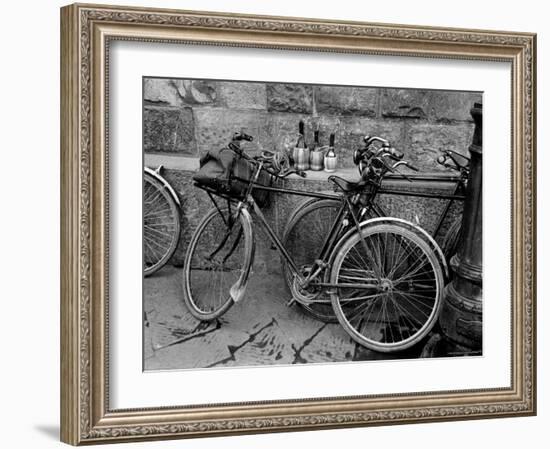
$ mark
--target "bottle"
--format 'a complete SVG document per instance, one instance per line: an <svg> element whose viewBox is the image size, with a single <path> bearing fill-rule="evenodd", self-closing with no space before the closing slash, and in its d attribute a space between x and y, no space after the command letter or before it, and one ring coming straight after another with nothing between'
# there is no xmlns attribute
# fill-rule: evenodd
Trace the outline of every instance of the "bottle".
<svg viewBox="0 0 550 449"><path fill-rule="evenodd" d="M310 153L310 169L316 171L323 170L324 166L324 153L323 149L319 144L319 132L317 129L314 133L314 142L312 150Z"/></svg>
<svg viewBox="0 0 550 449"><path fill-rule="evenodd" d="M305 140L304 129L304 122L300 119L299 126L299 136L296 143L293 154L294 163L296 170L309 170L309 149L306 144Z"/></svg>
<svg viewBox="0 0 550 449"><path fill-rule="evenodd" d="M335 134L331 132L329 143L329 148L324 158L324 166L325 166L324 170L330 173L336 171L337 161L337 156L335 153L334 145L335 143Z"/></svg>

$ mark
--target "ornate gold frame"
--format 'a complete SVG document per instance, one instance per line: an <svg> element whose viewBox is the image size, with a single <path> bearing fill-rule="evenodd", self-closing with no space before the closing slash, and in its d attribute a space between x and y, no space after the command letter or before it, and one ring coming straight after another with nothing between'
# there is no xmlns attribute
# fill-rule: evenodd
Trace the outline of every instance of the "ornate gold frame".
<svg viewBox="0 0 550 449"><path fill-rule="evenodd" d="M527 415L536 414L535 306L536 214L535 129L536 35L526 33L456 29L200 12L161 10L76 4L62 8L61 13L61 316L61 439L67 443L76 444L298 430ZM107 256L108 252L106 218L107 184L106 129L106 57L109 41L115 39L167 42L200 42L209 44L427 57L509 61L512 65L512 277L512 388L345 398L310 399L244 404L134 410L110 410L108 402L107 324Z"/></svg>

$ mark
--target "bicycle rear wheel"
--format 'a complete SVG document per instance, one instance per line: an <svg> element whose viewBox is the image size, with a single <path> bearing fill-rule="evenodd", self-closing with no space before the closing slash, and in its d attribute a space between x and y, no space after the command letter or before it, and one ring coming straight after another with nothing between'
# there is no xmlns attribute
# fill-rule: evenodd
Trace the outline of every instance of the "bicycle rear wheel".
<svg viewBox="0 0 550 449"><path fill-rule="evenodd" d="M167 263L174 253L178 245L180 233L180 215L178 206L164 185L149 173L144 172L143 201L143 249L144 275L148 276L156 272Z"/></svg>
<svg viewBox="0 0 550 449"><path fill-rule="evenodd" d="M230 212L226 209L212 209L200 222L191 239L186 255L183 268L184 280L183 290L184 294L184 302L190 312L195 318L205 321L212 320L222 315L232 306L234 302L231 292L238 288L244 288L252 262L254 248L252 230L250 222L240 213L235 217L235 211Z"/></svg>
<svg viewBox="0 0 550 449"><path fill-rule="evenodd" d="M348 285L344 288L338 288L331 296L335 313L340 323L354 340L370 349L381 352L399 351L411 347L427 335L436 322L441 305L444 281L444 276L438 257L423 238L405 227L392 223L375 223L350 236L339 248L332 265L330 277L331 283ZM375 284L375 288L365 286Z"/></svg>
<svg viewBox="0 0 550 449"><path fill-rule="evenodd" d="M341 207L341 202L335 199L308 199L298 205L291 216L283 234L282 242L287 251L303 275L307 275L306 270L311 266L318 255ZM285 281L291 293L301 307L310 315L317 319L327 322L337 322L330 300L330 296L312 286L309 290L300 289L295 280L295 276L284 258L282 258L282 265ZM306 303L313 300L322 302Z"/></svg>

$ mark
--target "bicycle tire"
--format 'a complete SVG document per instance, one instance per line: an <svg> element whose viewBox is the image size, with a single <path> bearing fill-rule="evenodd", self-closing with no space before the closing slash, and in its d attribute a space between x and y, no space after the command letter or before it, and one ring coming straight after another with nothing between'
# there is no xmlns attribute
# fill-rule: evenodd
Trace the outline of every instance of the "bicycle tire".
<svg viewBox="0 0 550 449"><path fill-rule="evenodd" d="M170 259L178 246L180 234L180 209L171 194L161 182L149 173L145 172L143 190L143 254L144 276L150 276L163 267Z"/></svg>
<svg viewBox="0 0 550 449"><path fill-rule="evenodd" d="M203 321L211 321L224 314L234 304L234 300L230 293L231 288L236 285L240 285L244 288L253 261L254 245L251 222L240 213L231 225L230 217L234 212L230 214L227 209L212 209L203 218L193 234L185 257L183 271L183 299L188 310L197 319ZM206 302L206 298L210 292L216 302L213 307ZM215 296L218 292L217 302Z"/></svg>
<svg viewBox="0 0 550 449"><path fill-rule="evenodd" d="M291 214L284 231L282 241L283 245L298 267L305 267L312 264L318 253L307 251L308 248L320 249L341 206L341 201L334 199L327 199L309 198L298 204ZM315 303L309 304L300 301L300 298L308 299L317 298L324 294L320 292L314 293L299 291L294 282L294 276L286 260L281 257L283 275L288 289L299 305L308 315L325 322L337 322L329 297L326 298L327 303ZM325 209L324 220L317 214L321 209ZM307 227L302 225L307 222Z"/></svg>
<svg viewBox="0 0 550 449"><path fill-rule="evenodd" d="M437 321L441 307L444 283L444 276L439 258L427 242L415 232L397 223L374 223L349 236L336 248L330 273L330 282L336 284L348 284L355 282L363 285L370 281L379 282L380 289L377 293L364 296L351 296L358 290L363 288L337 288L330 294L334 312L340 323L353 340L369 349L379 352L392 352L404 350L418 343L428 334ZM422 287L414 291L413 287Z"/></svg>

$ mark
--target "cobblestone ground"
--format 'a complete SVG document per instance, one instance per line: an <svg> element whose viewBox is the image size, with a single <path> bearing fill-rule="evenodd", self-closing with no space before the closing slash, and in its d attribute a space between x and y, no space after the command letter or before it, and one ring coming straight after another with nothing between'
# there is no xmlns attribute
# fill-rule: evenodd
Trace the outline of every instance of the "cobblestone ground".
<svg viewBox="0 0 550 449"><path fill-rule="evenodd" d="M144 281L144 366L146 370L180 369L214 367L309 363L322 362L341 362L419 357L424 346L420 344L410 350L389 355L376 353L354 343L339 324L327 324L309 317L297 306L285 306L289 296L281 276L274 274L252 274L245 298L219 319L210 323L202 323L193 318L186 309L182 299L181 268L168 266Z"/></svg>

